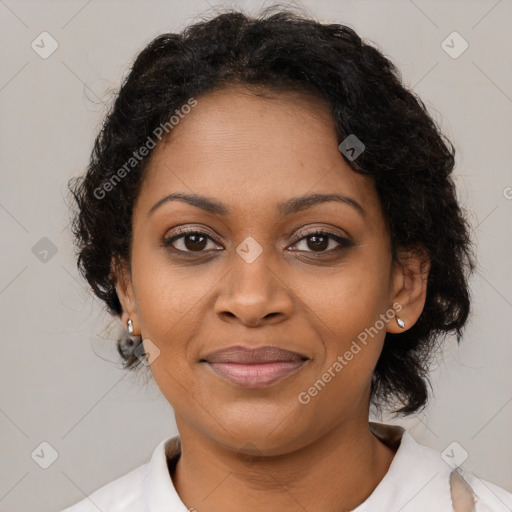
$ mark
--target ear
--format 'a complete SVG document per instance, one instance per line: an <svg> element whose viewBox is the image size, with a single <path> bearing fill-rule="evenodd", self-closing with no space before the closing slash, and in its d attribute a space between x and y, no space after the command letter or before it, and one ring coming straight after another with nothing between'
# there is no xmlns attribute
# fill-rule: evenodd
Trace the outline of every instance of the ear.
<svg viewBox="0 0 512 512"><path fill-rule="evenodd" d="M133 336L137 336L140 335L140 326L137 315L136 303L131 276L131 273L128 262L112 260L111 267L111 277L115 285L116 292L122 307L121 321L126 330L127 327L128 319L132 320L134 329Z"/></svg>
<svg viewBox="0 0 512 512"><path fill-rule="evenodd" d="M405 327L401 328L398 324L395 318L388 322L387 328L387 332L394 333L400 333L414 325L422 313L426 299L428 274L430 269L430 259L424 248L413 248L399 251L399 261L393 263L392 276L392 282L391 303L397 317L404 321Z"/></svg>

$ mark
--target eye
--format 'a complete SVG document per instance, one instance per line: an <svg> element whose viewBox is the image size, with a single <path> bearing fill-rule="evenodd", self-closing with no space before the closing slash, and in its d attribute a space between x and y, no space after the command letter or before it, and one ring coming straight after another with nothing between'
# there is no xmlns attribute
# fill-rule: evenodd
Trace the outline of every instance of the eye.
<svg viewBox="0 0 512 512"><path fill-rule="evenodd" d="M303 243L303 248L298 250L307 252L320 253L332 253L340 251L353 245L353 243L347 239L338 235L325 230L316 230L308 233L300 232L297 233L298 240L293 244L298 244Z"/></svg>
<svg viewBox="0 0 512 512"><path fill-rule="evenodd" d="M309 252L321 254L328 254L335 253L349 247L354 245L351 241L341 236L325 230L315 230L308 233L299 231L296 236L296 240L293 245L299 246L296 250L303 252ZM217 243L207 232L192 228L181 228L177 233L170 237L166 238L163 242L163 247L170 247L177 252L182 253L206 253L216 251ZM207 250L209 241L213 246L213 250ZM304 245L300 249L300 243Z"/></svg>
<svg viewBox="0 0 512 512"><path fill-rule="evenodd" d="M188 229L182 229L178 230L178 233L164 240L163 244L166 248L170 246L178 252L189 253L198 252L196 253L207 252L212 252L204 250L210 241L215 245L215 240L206 232L190 228Z"/></svg>

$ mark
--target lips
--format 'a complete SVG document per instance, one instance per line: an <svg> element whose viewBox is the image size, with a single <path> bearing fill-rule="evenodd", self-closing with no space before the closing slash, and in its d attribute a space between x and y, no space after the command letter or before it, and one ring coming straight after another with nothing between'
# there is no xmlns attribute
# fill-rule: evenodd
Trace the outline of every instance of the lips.
<svg viewBox="0 0 512 512"><path fill-rule="evenodd" d="M266 346L250 349L238 345L210 353L204 359L210 363L227 363L250 364L280 362L301 361L308 358L301 354L274 346Z"/></svg>
<svg viewBox="0 0 512 512"><path fill-rule="evenodd" d="M274 346L267 346L251 349L240 346L235 346L209 353L202 361L218 376L240 387L247 388L262 388L275 383L291 375L304 366L308 359L305 355Z"/></svg>

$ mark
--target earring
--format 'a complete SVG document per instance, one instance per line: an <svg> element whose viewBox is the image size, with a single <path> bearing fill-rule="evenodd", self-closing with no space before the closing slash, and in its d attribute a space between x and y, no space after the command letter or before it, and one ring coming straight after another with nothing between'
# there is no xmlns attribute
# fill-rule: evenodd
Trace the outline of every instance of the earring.
<svg viewBox="0 0 512 512"><path fill-rule="evenodd" d="M128 331L130 335L132 334L134 330L133 325L133 321L130 319L128 319L127 324L128 327Z"/></svg>
<svg viewBox="0 0 512 512"><path fill-rule="evenodd" d="M396 320L399 326L403 329L405 326L405 324L403 320L396 316Z"/></svg>

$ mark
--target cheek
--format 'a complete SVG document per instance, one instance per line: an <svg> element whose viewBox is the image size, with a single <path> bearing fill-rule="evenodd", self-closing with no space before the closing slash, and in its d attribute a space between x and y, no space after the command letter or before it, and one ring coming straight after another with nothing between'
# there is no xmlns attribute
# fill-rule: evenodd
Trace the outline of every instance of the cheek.
<svg viewBox="0 0 512 512"><path fill-rule="evenodd" d="M323 418L322 422L329 423L344 414L349 414L363 405L369 396L372 375L381 352L386 330L384 321L380 320L380 315L384 310L380 301L376 299L378 292L370 280L366 289L362 285L353 287L351 283L352 278L338 284L347 286L337 293L319 295L316 304L311 306L316 308L317 332L321 332L325 351L315 368L314 375L305 384L301 391L303 400L308 401L309 412L314 416Z"/></svg>
<svg viewBox="0 0 512 512"><path fill-rule="evenodd" d="M386 332L386 322L382 318L389 306L387 293L388 275L385 258L379 260L372 255L368 256L362 255L354 259L354 263L340 268L327 279L317 282L315 289L310 282L305 288L314 289L315 293L306 294L308 310L314 312L313 318L317 325L317 332L321 332L325 347L325 359L318 370L320 376L329 370L331 377L325 374L325 380L329 381L333 374L337 375L332 380L337 382L330 386L333 390L338 385L347 390L367 385L381 352Z"/></svg>
<svg viewBox="0 0 512 512"><path fill-rule="evenodd" d="M171 263L160 248L159 252L141 251L133 254L133 280L136 293L137 309L142 331L145 337L153 338L166 346L172 344L175 349L181 340L187 340L199 327L198 312L202 307L205 298L220 278L219 272L207 265L199 265L192 267L181 266Z"/></svg>
<svg viewBox="0 0 512 512"><path fill-rule="evenodd" d="M301 276L301 295L308 308L327 329L341 341L346 341L356 336L363 330L372 326L386 308L388 303L386 270L377 263L361 254L356 256L352 259L353 263L348 263L325 276L320 279L306 279Z"/></svg>

